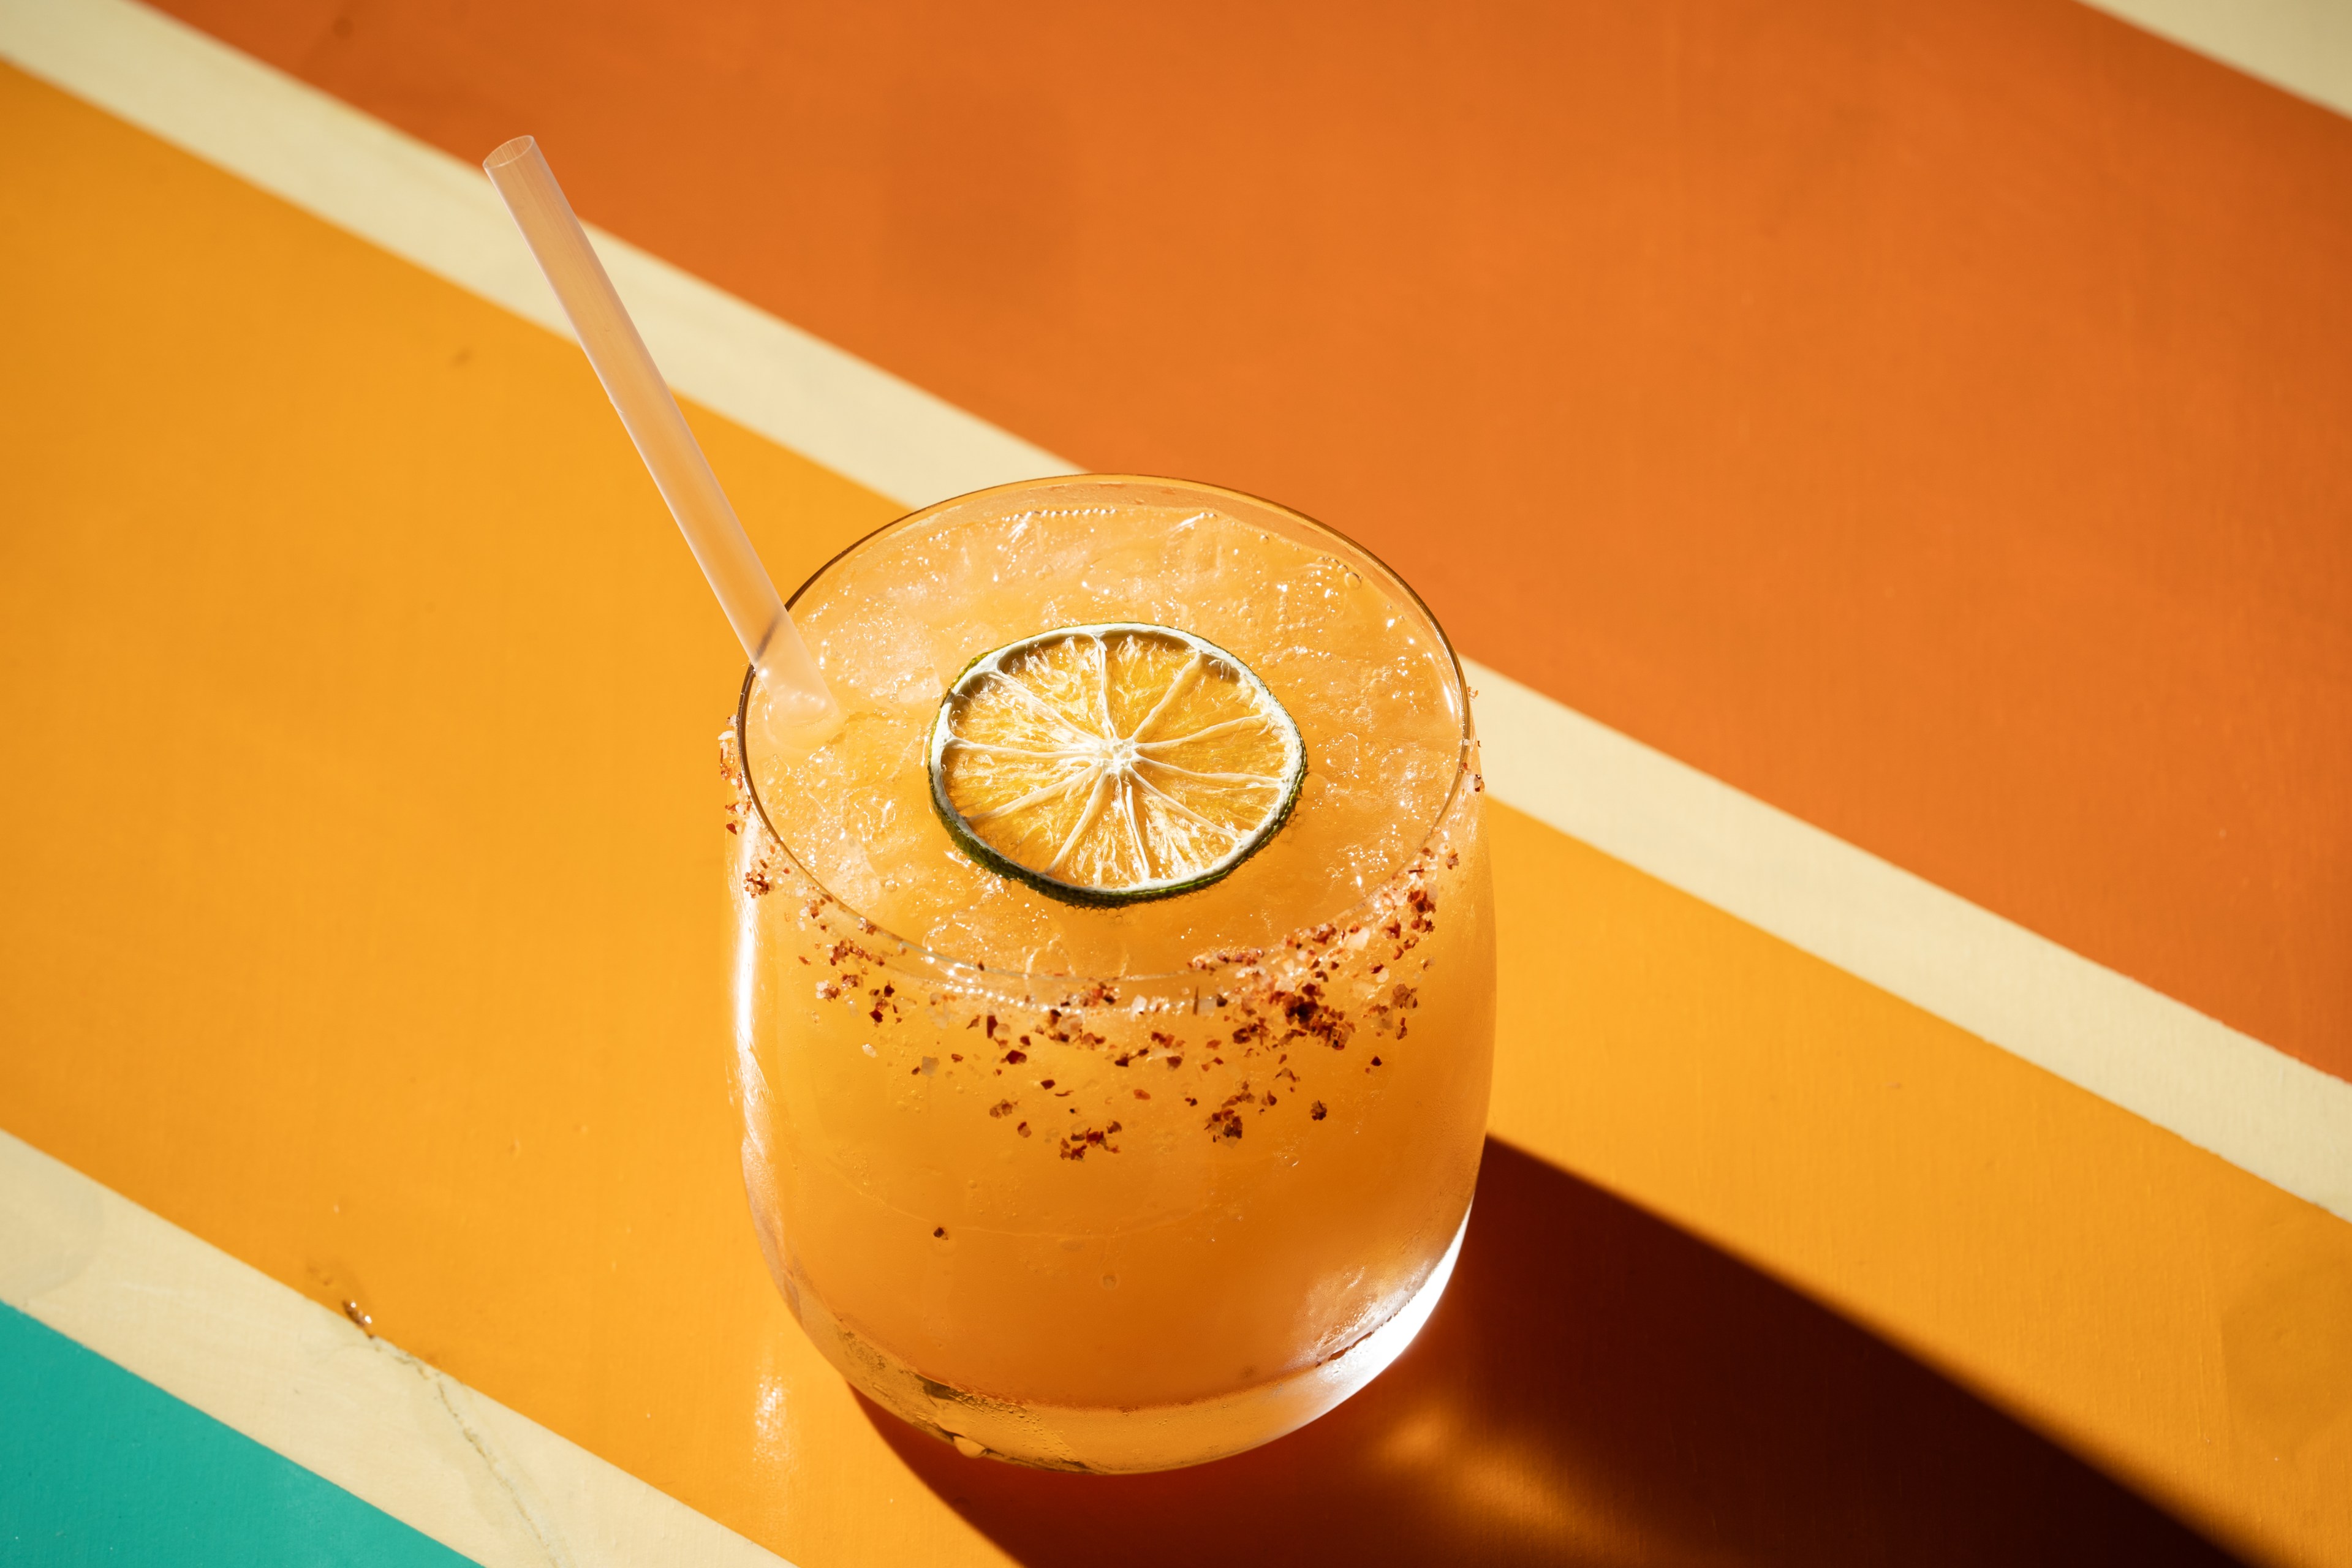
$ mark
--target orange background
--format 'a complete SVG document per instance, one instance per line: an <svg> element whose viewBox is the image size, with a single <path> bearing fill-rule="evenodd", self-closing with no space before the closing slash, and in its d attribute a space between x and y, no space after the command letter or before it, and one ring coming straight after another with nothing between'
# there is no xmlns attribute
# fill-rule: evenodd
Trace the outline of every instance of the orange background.
<svg viewBox="0 0 2352 1568"><path fill-rule="evenodd" d="M959 1470L865 1413L791 1323L758 1261L742 1201L725 1078L723 850L714 746L739 660L578 351L560 340L14 72L0 70L0 192L15 244L0 254L0 423L16 434L1 491L0 695L11 737L0 845L14 891L0 923L0 1114L8 1130L329 1307L355 1301L388 1339L808 1568L891 1563L1099 1562L1122 1520L1131 1559L1291 1563L1334 1541L1368 1561L2079 1560L2104 1543L2136 1561L2211 1561L2159 1508L2267 1560L2336 1562L2352 1541L2352 1227L1921 1011L1501 806L1495 810L1502 986L1491 1158L1460 1277L1423 1340L1370 1394L1295 1439L1190 1474L1081 1492L980 1463ZM795 576L893 508L791 453L698 412L695 423L778 574Z"/></svg>
<svg viewBox="0 0 2352 1568"><path fill-rule="evenodd" d="M170 10L470 162L512 133L537 133L586 217L1088 467L1194 475L1283 498L1362 538L1426 592L1467 652L1633 735L2340 1076L2352 1068L2352 123L2065 0L1690 0L1654 5L972 5L420 0L169 0Z"/></svg>

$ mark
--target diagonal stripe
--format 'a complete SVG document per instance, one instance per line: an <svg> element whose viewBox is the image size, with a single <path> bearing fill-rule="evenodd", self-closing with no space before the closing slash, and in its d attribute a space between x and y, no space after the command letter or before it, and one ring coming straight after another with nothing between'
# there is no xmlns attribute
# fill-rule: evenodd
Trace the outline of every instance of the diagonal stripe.
<svg viewBox="0 0 2352 1568"><path fill-rule="evenodd" d="M1985 1392L2259 1561L2336 1562L2352 1543L2352 1497L2329 1479L2352 1467L2352 1343L2334 1327L2352 1315L2352 1228L2135 1117L1565 835L1505 808L1494 811L1500 974L1493 1132L1618 1190L1802 1288Z"/></svg>
<svg viewBox="0 0 2352 1568"><path fill-rule="evenodd" d="M443 1544L490 1568L614 1563L769 1568L784 1561L249 1267L5 1134L0 1132L0 1301Z"/></svg>
<svg viewBox="0 0 2352 1568"><path fill-rule="evenodd" d="M1488 779L1497 799L2032 1062L2335 1214L2352 1219L2352 1086L1603 726L1488 669L1474 674Z"/></svg>
<svg viewBox="0 0 2352 1568"><path fill-rule="evenodd" d="M2352 114L2352 8L2336 0L2084 0L2095 7L2339 112Z"/></svg>
<svg viewBox="0 0 2352 1568"><path fill-rule="evenodd" d="M0 0L0 52L27 69L284 199L569 339L573 329L481 172L170 18L128 0ZM591 225L597 249L657 361L680 392L863 484L916 506L992 484L1072 470L1068 464Z"/></svg>
<svg viewBox="0 0 2352 1568"><path fill-rule="evenodd" d="M1480 671L1480 716L1498 797L2127 1109L2302 1197L2352 1218L2352 1086L1599 725L1496 672ZM569 326L478 171L130 0L4 0L0 47L30 70L461 286L560 332ZM596 240L666 373L688 395L908 505L1070 465L602 233Z"/></svg>
<svg viewBox="0 0 2352 1568"><path fill-rule="evenodd" d="M4 907L0 1117L16 1133L327 1306L357 1296L402 1345L715 1518L802 1563L1002 1563L1003 1555L907 1471L786 1314L745 1233L724 1087L692 1043L723 1035L709 904L721 868L704 776L712 691L732 691L729 643L577 351L556 338L12 70L0 69L12 370L0 392L25 459L5 472L9 510L48 525L9 534L0 664L16 750L0 828L20 894ZM1507 807L1496 806L1497 1132L1761 1265L1930 1360L2259 1556L2329 1562L2347 1541L2352 1359L2337 1333L2352 1287L2352 1227L2013 1057ZM892 507L719 417L688 411L772 562L804 571ZM154 645L174 648L176 682L138 706L150 770L119 766L121 716ZM611 631L572 682L546 683L539 654L586 615ZM1481 1482L1475 1454L1411 1473L1423 1499ZM1614 1507L1576 1484L1562 1518ZM1661 1525L1692 1500L1662 1474ZM550 791L545 758L584 764Z"/></svg>
<svg viewBox="0 0 2352 1568"><path fill-rule="evenodd" d="M1475 653L1548 694L2342 1078L2352 1068L2352 844L2336 800L2352 794L2350 472L2334 459L2334 412L2352 401L2352 123L2070 0L1815 0L1372 10L1321 0L1266 11L1048 4L985 15L896 0L830 14L732 0L350 11L163 0L163 9L468 162L523 123L565 152L587 211L685 267L1089 465L1214 476L1341 521L1417 582ZM1126 84L1115 103L1057 90L1093 78Z"/></svg>
<svg viewBox="0 0 2352 1568"><path fill-rule="evenodd" d="M0 1541L13 1546L12 1563L78 1563L103 1560L173 1563L177 1568L274 1568L330 1563L365 1563L375 1568L455 1568L464 1561L431 1540L9 1307L0 1304Z"/></svg>

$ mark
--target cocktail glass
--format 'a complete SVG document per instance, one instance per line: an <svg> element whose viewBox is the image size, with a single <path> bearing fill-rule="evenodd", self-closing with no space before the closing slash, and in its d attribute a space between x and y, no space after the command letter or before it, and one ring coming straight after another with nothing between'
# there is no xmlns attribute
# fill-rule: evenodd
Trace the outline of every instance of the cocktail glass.
<svg viewBox="0 0 2352 1568"><path fill-rule="evenodd" d="M1411 1341L1444 1291L1467 1219L1487 1112L1493 1037L1493 921L1475 746L1460 665L1426 606L1368 551L1297 513L1238 493L1182 482L1095 475L1003 487L922 509L855 545L800 588L790 607L851 721L820 746L762 723L759 675L748 674L725 746L733 787L736 1066L745 1181L766 1262L804 1331L847 1379L878 1405L965 1451L1057 1469L1119 1473L1192 1464L1252 1448L1311 1421L1374 1378ZM1214 888L1116 910L1055 909L957 859L954 887L890 886L892 855L928 856L919 753L887 750L970 658L1047 627L1113 619L1183 626L1251 662L1304 730L1309 764L1295 853L1279 841ZM871 707L880 770L825 766ZM1384 753L1365 732L1393 712L1427 743Z"/></svg>

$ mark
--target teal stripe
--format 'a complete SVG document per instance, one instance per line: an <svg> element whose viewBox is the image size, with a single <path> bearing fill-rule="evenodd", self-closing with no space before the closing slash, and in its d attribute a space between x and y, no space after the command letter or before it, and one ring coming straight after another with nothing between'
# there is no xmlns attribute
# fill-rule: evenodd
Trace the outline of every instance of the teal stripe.
<svg viewBox="0 0 2352 1568"><path fill-rule="evenodd" d="M352 1564L403 1568L459 1568L470 1562L392 1517L11 1308L0 1304L0 1560L11 1565L167 1565L171 1568L335 1568Z"/></svg>

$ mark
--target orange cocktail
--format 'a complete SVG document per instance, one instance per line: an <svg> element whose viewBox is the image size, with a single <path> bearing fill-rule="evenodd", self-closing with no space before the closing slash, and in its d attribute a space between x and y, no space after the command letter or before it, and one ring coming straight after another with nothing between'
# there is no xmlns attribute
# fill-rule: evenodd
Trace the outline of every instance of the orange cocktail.
<svg viewBox="0 0 2352 1568"><path fill-rule="evenodd" d="M856 1385L900 1416L974 1452L1061 1468L1130 1471L1194 1462L1267 1441L1344 1399L1401 1351L1442 1290L1472 1197L1486 1113L1493 1030L1493 932L1475 750L1459 666L1425 607L1376 559L1297 514L1221 489L1160 480L1076 477L982 492L903 518L826 566L793 601L793 613L846 717L815 738L767 721L752 680L727 743L735 800L738 1066L747 1186L770 1266L804 1328Z"/></svg>

